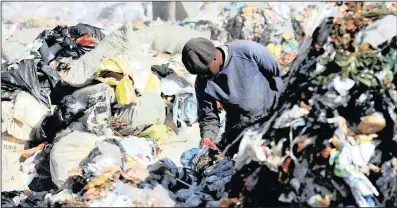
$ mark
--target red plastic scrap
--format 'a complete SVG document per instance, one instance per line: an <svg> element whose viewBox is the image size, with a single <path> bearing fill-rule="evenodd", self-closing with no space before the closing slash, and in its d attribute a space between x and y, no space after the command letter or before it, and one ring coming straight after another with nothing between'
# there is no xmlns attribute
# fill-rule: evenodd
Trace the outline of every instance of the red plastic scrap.
<svg viewBox="0 0 397 208"><path fill-rule="evenodd" d="M76 40L76 43L80 45L95 45L99 43L99 41L98 40L94 40L91 34L87 34L81 37Z"/></svg>

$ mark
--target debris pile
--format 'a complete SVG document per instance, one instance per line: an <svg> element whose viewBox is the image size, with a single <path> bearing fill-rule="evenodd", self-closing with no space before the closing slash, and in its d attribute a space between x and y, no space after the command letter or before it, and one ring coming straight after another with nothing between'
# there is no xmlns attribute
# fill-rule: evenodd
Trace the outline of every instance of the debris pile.
<svg viewBox="0 0 397 208"><path fill-rule="evenodd" d="M358 2L348 2L339 6L339 16L327 18L301 46L299 56L292 65L289 76L286 80L288 88L271 116L262 125L251 128L240 137L241 141L235 164L236 172L230 182L231 189L228 197L237 201L245 206L286 206L286 204L305 204L313 207L348 206L372 207L377 206L397 206L395 179L386 179L388 174L395 176L397 170L396 161L397 133L395 81L397 69L394 57L396 57L396 15L393 11L381 4L373 4ZM266 154L259 150L264 147L267 149Z"/></svg>
<svg viewBox="0 0 397 208"><path fill-rule="evenodd" d="M130 22L111 32L91 25L59 26L43 31L22 52L2 61L2 207L85 206L132 206L137 207L160 206L267 206L308 205L313 207L338 206L396 206L397 144L397 93L396 89L397 21L396 7L386 3L347 2L343 3L328 3L323 7L326 17L318 26L312 18L313 13L323 11L320 4L305 4L295 10L275 3L267 3L261 8L243 3L230 3L210 18L198 17L171 25L156 25L160 20L147 23ZM188 74L182 63L180 53L184 44L193 37L211 38L219 44L238 39L249 39L266 45L274 54L287 75L284 80L288 88L269 115L261 123L249 128L222 152L208 147L188 149L180 157L181 167L169 158L159 158L161 151L160 141L167 140L172 130L177 134L191 128L197 118L197 103L194 88L195 77ZM238 144L238 152L232 159L226 156L230 147ZM217 11L217 5L211 9L211 4L203 4L210 11ZM222 111L220 123L224 126L225 116ZM218 110L223 111L218 102Z"/></svg>

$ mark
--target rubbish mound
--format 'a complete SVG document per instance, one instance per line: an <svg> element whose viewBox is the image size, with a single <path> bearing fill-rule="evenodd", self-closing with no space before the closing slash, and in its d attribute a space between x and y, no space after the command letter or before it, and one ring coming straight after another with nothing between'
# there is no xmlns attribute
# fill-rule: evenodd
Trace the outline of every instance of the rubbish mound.
<svg viewBox="0 0 397 208"><path fill-rule="evenodd" d="M264 9L241 3L227 3L223 10L207 20L200 16L168 25L155 20L146 24L129 22L111 32L91 25L57 26L51 30L45 30L19 54L2 61L2 207L36 207L71 206L80 207L119 206L123 207L176 206L276 206L299 205L316 207L335 206L396 206L397 144L397 93L396 89L397 23L396 7L386 3L348 2L319 4L312 7L310 3L295 10L276 3L266 3ZM167 139L171 130L177 134L191 127L197 118L197 102L193 87L195 77L188 74L182 63L180 54L184 44L193 37L212 38L217 45L238 39L247 39L260 42L271 50L286 73L285 81L287 89L269 115L260 123L249 128L222 152L208 147L187 149L181 156L179 166L169 158L159 158L162 149L158 143ZM233 159L226 156L231 147L239 150ZM314 13L321 13L324 8L323 19L313 19ZM214 11L210 4L203 4L203 10ZM220 121L224 128L225 117L222 111Z"/></svg>
<svg viewBox="0 0 397 208"><path fill-rule="evenodd" d="M288 87L271 117L260 125L253 127L240 137L241 142L235 165L236 172L230 181L231 189L228 197L245 206L285 206L289 204L305 204L313 207L348 206L372 207L377 206L396 206L396 182L388 176L395 177L397 168L396 159L397 135L396 104L396 64L395 60L396 54L396 25L397 20L394 13L381 5L372 5L360 2L343 3L339 8L340 16L327 18L301 46L298 57L292 65L287 83ZM260 150L263 144L267 150L266 156ZM381 36L369 35L383 33Z"/></svg>

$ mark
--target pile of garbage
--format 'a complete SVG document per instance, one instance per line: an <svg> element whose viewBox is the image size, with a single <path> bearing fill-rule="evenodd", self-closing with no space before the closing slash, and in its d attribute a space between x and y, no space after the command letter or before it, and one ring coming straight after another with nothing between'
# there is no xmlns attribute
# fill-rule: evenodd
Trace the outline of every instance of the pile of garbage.
<svg viewBox="0 0 397 208"><path fill-rule="evenodd" d="M175 198L170 199L168 195L168 187L156 186L155 182L160 180L156 175L164 176L164 168L168 168L172 177L180 177L179 173L182 169L168 160L154 163L161 151L158 141L166 140L171 130L177 134L189 128L197 119L197 103L194 91L194 78L188 74L182 63L180 53L184 44L190 39L196 37L209 37L205 34L178 26L162 26L147 28L135 32L132 24L126 24L107 36L96 26L81 24L73 26L57 26L52 29L42 31L21 53L2 61L2 143L3 147L2 170L2 206L20 206L24 207L64 205L77 206L112 206L118 203L122 206L128 206L175 205ZM176 34L182 37L170 42L168 37ZM201 175L193 180L200 183L207 178ZM196 169L200 171L208 170L206 166ZM218 173L208 171L207 176ZM209 157L207 153L202 153L203 157ZM150 200L154 195L158 201ZM126 196L134 195L134 200ZM203 183L202 187L211 185ZM232 169L231 162L227 166Z"/></svg>
<svg viewBox="0 0 397 208"><path fill-rule="evenodd" d="M193 28L200 31L207 31L211 32L211 39L221 44L235 40L242 39L255 41L268 47L284 70L288 71L291 63L297 55L300 44L308 34L312 34L313 25L318 25L323 18L335 12L336 6L334 3L317 3L313 2L307 3L291 3L268 2L263 3L231 2L224 5L207 3L202 5L200 9L201 13L197 16L189 18L183 21L181 25L185 27Z"/></svg>
<svg viewBox="0 0 397 208"><path fill-rule="evenodd" d="M315 206L396 206L397 144L396 84L397 18L396 10L387 3L348 2L344 3L327 3L325 16L332 16L319 20L309 19L318 9L309 5L276 18L265 16L273 12L290 11L279 4L269 3L263 8L236 3L227 4L222 13L214 13L221 23L215 26L214 21L197 21L193 18L180 23L184 27L153 21L147 24L129 22L110 32L91 25L59 26L41 32L21 53L13 54L2 61L2 207L85 206L140 206L284 206L292 204ZM209 148L186 150L181 156L180 166L168 158L158 158L161 151L159 141L166 140L171 131L178 133L189 128L197 119L194 85L195 76L188 74L182 63L180 53L186 41L196 37L212 38L217 45L237 39L247 39L257 41L269 47L287 73L287 90L269 115L263 122L248 129L222 152ZM226 153L237 141L241 141L234 159L226 157ZM220 124L225 123L223 111Z"/></svg>
<svg viewBox="0 0 397 208"><path fill-rule="evenodd" d="M315 30L312 36L303 43L286 80L288 88L271 115L261 124L248 129L239 139L241 141L234 166L236 173L232 176L229 195L227 201L232 204L241 204L245 206L285 206L289 204L302 204L314 207L347 206L373 207L378 206L396 206L397 141L396 80L397 19L396 12L382 4L374 4L359 2L350 2L339 5L339 16L326 18Z"/></svg>

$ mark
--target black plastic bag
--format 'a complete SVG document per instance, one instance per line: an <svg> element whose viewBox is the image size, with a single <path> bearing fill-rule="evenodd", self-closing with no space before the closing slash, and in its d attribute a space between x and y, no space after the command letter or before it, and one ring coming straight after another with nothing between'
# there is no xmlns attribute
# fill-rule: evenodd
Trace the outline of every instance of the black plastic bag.
<svg viewBox="0 0 397 208"><path fill-rule="evenodd" d="M32 192L29 194L27 199L19 204L18 207L44 207L44 201L45 195L49 192L45 191L42 191L44 192Z"/></svg>
<svg viewBox="0 0 397 208"><path fill-rule="evenodd" d="M18 64L18 68L10 71L3 71L1 74L1 86L2 90L6 91L11 93L18 90L22 90L28 92L34 97L41 103L47 106L50 106L50 95L52 88L53 90L60 80L59 74L48 66L37 60L32 60L28 59L24 60Z"/></svg>
<svg viewBox="0 0 397 208"><path fill-rule="evenodd" d="M159 65L155 65L151 66L152 73L153 71L160 79L163 78L164 78L170 74L175 73L173 69L169 68L169 63L165 64Z"/></svg>
<svg viewBox="0 0 397 208"><path fill-rule="evenodd" d="M72 190L73 193L77 193L83 190L84 186L86 186L88 182L87 183L87 178L84 176L79 175L75 175L68 178L68 179L60 189L62 190L67 189Z"/></svg>
<svg viewBox="0 0 397 208"><path fill-rule="evenodd" d="M12 191L8 192L1 192L1 207L16 207L17 205L13 200L13 198L22 194L24 192L22 191Z"/></svg>
<svg viewBox="0 0 397 208"><path fill-rule="evenodd" d="M62 99L61 104L58 106L56 108L53 115L47 116L43 121L39 130L37 131L36 136L37 139L51 142L56 135L56 133L65 128L71 123L75 120L83 116L84 112L87 108L87 103L81 102L71 95L68 95Z"/></svg>
<svg viewBox="0 0 397 208"><path fill-rule="evenodd" d="M94 39L101 40L105 38L105 34L99 28L87 24L79 23L79 24L75 26L69 27L69 31L72 37L75 38L80 37L86 34L91 34Z"/></svg>
<svg viewBox="0 0 397 208"><path fill-rule="evenodd" d="M43 43L39 50L44 63L47 64L53 60L58 58L67 57L71 57L74 59L78 59L87 52L91 51L97 45L80 45L75 42L78 38L88 34L92 35L93 38L100 41L105 37L104 33L100 29L96 27L81 23L77 25L70 27L60 25L51 30L46 30L41 33L36 39L42 39Z"/></svg>
<svg viewBox="0 0 397 208"><path fill-rule="evenodd" d="M39 175L35 177L28 186L30 190L38 192L43 191L47 191L55 189L57 189L57 187L53 182L51 176L51 175Z"/></svg>
<svg viewBox="0 0 397 208"><path fill-rule="evenodd" d="M176 83L183 88L187 87L189 86L189 82L184 78L177 75L177 74L173 69L169 68L169 63L165 64L159 65L155 65L151 66L151 70L160 78L158 79L165 79L174 81Z"/></svg>
<svg viewBox="0 0 397 208"><path fill-rule="evenodd" d="M37 172L38 176L35 177L29 185L29 189L36 192L47 191L55 189L57 189L57 187L52 181L50 169L50 153L53 146L52 144L46 146L46 147L43 151L36 155L35 159L34 157L35 168Z"/></svg>

